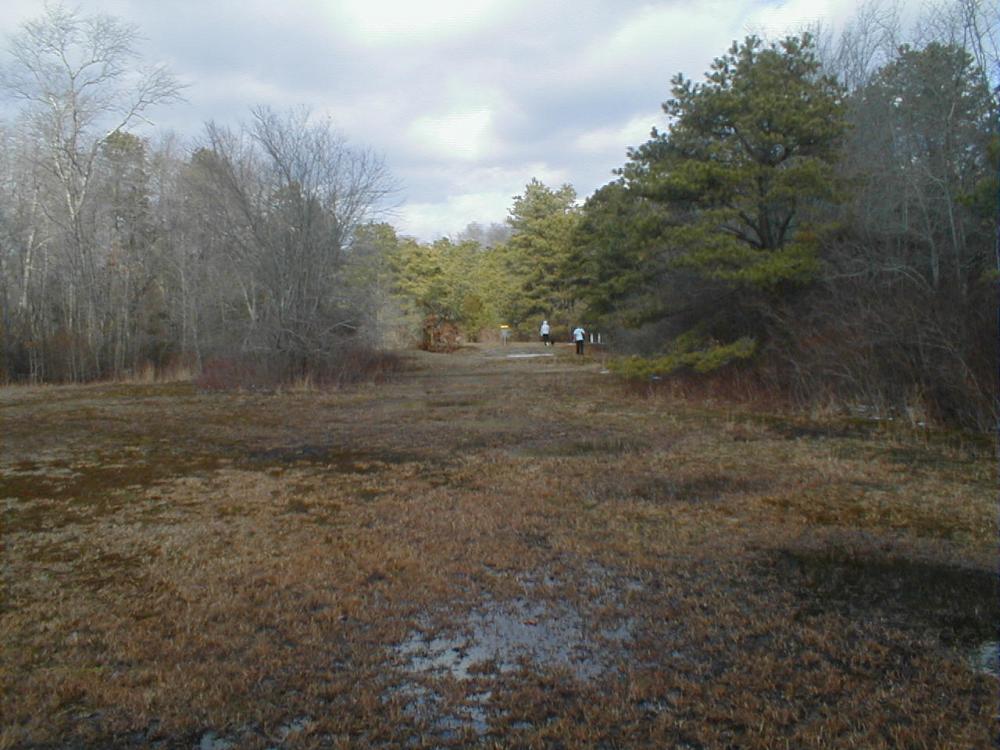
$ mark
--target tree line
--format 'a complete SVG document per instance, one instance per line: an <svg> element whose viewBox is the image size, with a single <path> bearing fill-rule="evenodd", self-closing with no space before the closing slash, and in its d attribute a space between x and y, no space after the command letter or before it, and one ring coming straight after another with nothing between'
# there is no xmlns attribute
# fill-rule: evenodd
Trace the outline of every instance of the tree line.
<svg viewBox="0 0 1000 750"><path fill-rule="evenodd" d="M546 317L558 331L581 322L612 333L624 375L711 378L738 387L782 394L804 404L826 401L884 409L919 409L929 418L985 428L995 418L998 121L996 11L976 0L931 9L907 34L892 7L870 2L838 36L819 28L772 43L750 35L720 55L700 81L676 75L663 108L668 127L631 149L614 179L581 202L572 186L531 182L513 199L505 225L471 226L456 236L426 244L400 235L377 215L395 186L386 166L372 151L345 142L331 125L302 110L280 113L258 106L237 126L209 123L195 143L137 135L149 109L176 101L184 91L167 70L140 66L137 30L116 20L52 8L13 37L0 84L20 106L17 118L0 129L0 372L6 381L83 381L181 365L201 370L214 361L252 361L287 376L322 371L368 351L410 343L432 322L451 325L468 341L506 324L528 337Z"/></svg>
<svg viewBox="0 0 1000 750"><path fill-rule="evenodd" d="M627 376L709 379L750 392L777 394L803 405L851 404L874 413L908 412L914 420L934 420L986 429L996 422L997 311L1000 135L1000 59L996 45L999 11L969 0L930 10L907 40L893 7L867 4L838 37L821 29L769 43L753 36L731 46L698 83L678 74L663 109L670 126L631 150L617 177L577 206L571 186L554 189L533 181L509 209L510 240L488 252L448 242L421 250L421 263L438 256L435 274L468 278L461 263L474 263L483 286L449 298L423 289L436 304L450 298L448 314L479 329L484 306L491 320L510 323L530 336L542 317L566 329L580 320L612 332L619 353L635 353L612 366Z"/></svg>
<svg viewBox="0 0 1000 750"><path fill-rule="evenodd" d="M717 58L702 83L677 76L664 110L673 124L631 152L619 180L599 190L583 208L582 260L589 270L585 297L591 306L633 333L636 346L655 356L633 362L634 372L713 371L728 368L752 383L808 403L824 399L882 409L910 409L925 417L985 428L994 423L997 349L998 106L1000 64L979 5L968 1L926 18L921 41L902 42L893 15L870 5L838 41L806 34L767 45L752 36Z"/></svg>
<svg viewBox="0 0 1000 750"><path fill-rule="evenodd" d="M363 279L352 279L347 257L358 228L369 221L393 185L383 161L370 150L349 145L327 121L318 121L303 109L280 114L259 106L237 127L210 122L194 144L181 144L170 135L153 142L134 133L151 109L179 100L183 87L162 67L143 68L138 51L138 30L110 16L86 16L55 5L13 37L1 82L9 97L22 105L16 120L0 129L0 307L2 311L2 376L7 381L77 381L121 377L143 368L202 367L208 359L226 357L257 361L285 376L337 363L347 344L373 346L377 332L368 325L372 296Z"/></svg>

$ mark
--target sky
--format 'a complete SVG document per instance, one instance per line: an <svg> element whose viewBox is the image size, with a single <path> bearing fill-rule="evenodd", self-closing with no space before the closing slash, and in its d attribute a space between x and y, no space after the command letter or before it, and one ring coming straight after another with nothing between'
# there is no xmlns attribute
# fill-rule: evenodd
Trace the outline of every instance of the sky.
<svg viewBox="0 0 1000 750"><path fill-rule="evenodd" d="M235 126L249 117L250 107L263 104L279 110L303 105L318 117L328 117L351 144L380 153L398 186L387 218L401 233L426 241L457 234L473 221L485 226L504 221L513 199L533 177L553 187L571 183L581 200L614 178L613 170L625 162L627 149L646 141L652 128L667 125L660 105L670 96L670 80L677 72L699 81L713 59L749 33L778 37L818 21L834 30L854 14L857 0L680 0L664 2L613 0L82 0L64 3L84 15L107 14L137 25L144 39L140 52L147 63L165 63L186 86L184 103L174 103L149 113L156 127L195 139L208 121ZM2 44L24 21L41 15L41 0L5 0L0 6Z"/></svg>

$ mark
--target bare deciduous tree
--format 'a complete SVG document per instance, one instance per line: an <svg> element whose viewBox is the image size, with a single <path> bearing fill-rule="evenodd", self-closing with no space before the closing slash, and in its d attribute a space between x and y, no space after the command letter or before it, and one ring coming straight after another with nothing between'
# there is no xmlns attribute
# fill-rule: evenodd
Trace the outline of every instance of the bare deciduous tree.
<svg viewBox="0 0 1000 750"><path fill-rule="evenodd" d="M344 336L357 330L362 316L350 303L356 290L343 280L343 264L358 228L373 215L392 188L384 163L370 151L350 147L326 120L313 124L306 109L280 115L266 108L255 108L251 120L239 133L211 124L207 127L205 147L195 161L207 191L203 196L213 215L214 241L232 279L228 301L230 319L240 320L241 349L279 355L303 368L333 353Z"/></svg>
<svg viewBox="0 0 1000 750"><path fill-rule="evenodd" d="M62 272L62 328L71 356L69 377L88 377L112 371L115 363L106 359L114 338L108 336L110 314L101 291L107 257L96 241L88 213L92 208L95 171L103 146L113 136L146 119L146 112L155 105L179 98L181 86L163 66L139 67L137 28L105 15L84 16L58 5L46 7L41 18L25 23L10 43L10 63L3 68L0 83L6 92L21 103L22 128L36 143L33 153L44 179L39 192L39 205L54 230L54 242Z"/></svg>
<svg viewBox="0 0 1000 750"><path fill-rule="evenodd" d="M868 84L878 69L892 58L901 41L902 30L898 3L891 0L867 0L858 6L855 16L847 22L840 34L835 37L822 28L816 28L819 55L825 73L836 76L848 91L854 91Z"/></svg>

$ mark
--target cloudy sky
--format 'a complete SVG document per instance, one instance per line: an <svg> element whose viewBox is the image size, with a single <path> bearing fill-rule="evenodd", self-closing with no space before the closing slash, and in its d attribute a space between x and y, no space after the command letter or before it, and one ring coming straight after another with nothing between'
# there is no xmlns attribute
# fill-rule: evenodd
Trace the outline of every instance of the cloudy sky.
<svg viewBox="0 0 1000 750"><path fill-rule="evenodd" d="M280 109L303 104L319 115L328 115L349 141L380 152L400 187L391 221L401 232L426 240L457 233L471 222L503 222L512 199L533 176L550 185L572 184L582 199L612 178L612 170L624 162L626 149L647 139L651 126L664 124L660 105L669 95L669 79L678 72L699 79L715 56L749 32L780 35L821 19L834 29L854 13L857 0L679 0L671 2L612 0L81 0L65 3L83 14L106 13L138 25L145 38L143 56L149 62L164 62L187 85L186 101L152 113L157 126L195 137L207 120L236 125L256 103ZM40 15L40 0L4 0L0 6L0 30L10 35L22 21Z"/></svg>

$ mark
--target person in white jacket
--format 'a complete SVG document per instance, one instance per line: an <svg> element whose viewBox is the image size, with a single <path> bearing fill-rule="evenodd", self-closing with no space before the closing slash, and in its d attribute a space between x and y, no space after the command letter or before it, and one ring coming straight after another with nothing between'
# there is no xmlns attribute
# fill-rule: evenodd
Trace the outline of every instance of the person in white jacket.
<svg viewBox="0 0 1000 750"><path fill-rule="evenodd" d="M547 346L551 345L550 334L550 327L547 320L543 320L540 329L540 336L544 345Z"/></svg>
<svg viewBox="0 0 1000 750"><path fill-rule="evenodd" d="M583 327L578 325L572 332L576 347L576 354L580 355L584 354L585 331Z"/></svg>

